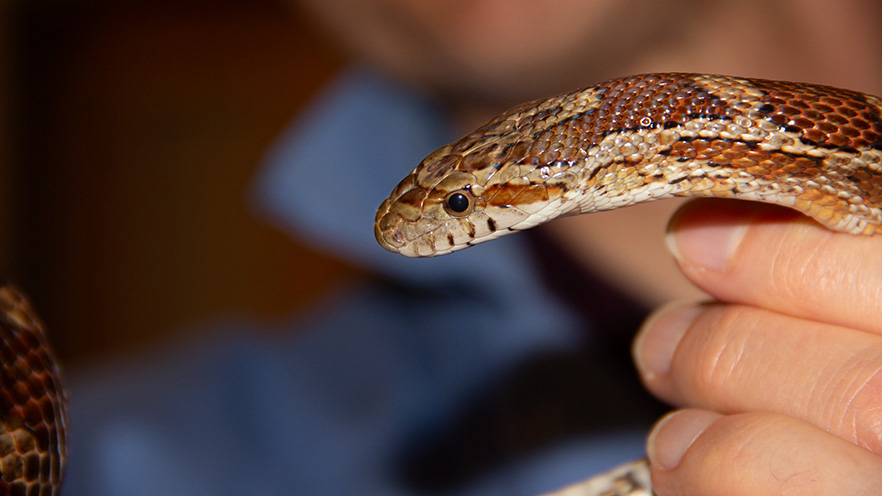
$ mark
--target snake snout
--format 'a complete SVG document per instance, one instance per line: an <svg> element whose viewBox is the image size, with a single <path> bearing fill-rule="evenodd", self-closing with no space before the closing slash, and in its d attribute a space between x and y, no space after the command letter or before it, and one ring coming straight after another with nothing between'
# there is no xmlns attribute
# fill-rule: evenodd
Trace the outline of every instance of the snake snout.
<svg viewBox="0 0 882 496"><path fill-rule="evenodd" d="M402 232L398 227L402 221L401 217L391 212L391 200L386 198L379 208L376 215L374 225L374 232L377 242L385 249L392 252L398 253L400 249L405 243Z"/></svg>

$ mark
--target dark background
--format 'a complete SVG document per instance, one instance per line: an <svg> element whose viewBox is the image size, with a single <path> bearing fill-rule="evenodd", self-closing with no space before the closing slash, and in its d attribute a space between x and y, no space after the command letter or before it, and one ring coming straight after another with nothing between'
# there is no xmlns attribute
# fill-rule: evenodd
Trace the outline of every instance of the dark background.
<svg viewBox="0 0 882 496"><path fill-rule="evenodd" d="M2 3L0 56L0 272L29 293L67 367L142 348L213 319L242 315L271 323L309 307L338 283L359 276L353 269L312 250L254 218L248 206L249 187L266 149L315 92L332 77L345 58L323 40L296 9L282 0L168 1L89 0L85 1L23 1Z"/></svg>

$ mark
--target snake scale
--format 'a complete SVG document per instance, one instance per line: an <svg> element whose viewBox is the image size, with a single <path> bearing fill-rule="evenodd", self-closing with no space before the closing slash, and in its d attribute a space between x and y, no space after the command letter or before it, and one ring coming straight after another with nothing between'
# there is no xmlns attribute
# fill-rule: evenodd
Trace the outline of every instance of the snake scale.
<svg viewBox="0 0 882 496"><path fill-rule="evenodd" d="M59 493L67 455L67 407L66 394L60 382L58 368L44 336L43 327L29 303L13 285L0 280L0 496L55 496Z"/></svg>
<svg viewBox="0 0 882 496"><path fill-rule="evenodd" d="M797 209L832 230L856 234L872 234L882 231L882 99L868 94L821 85L702 74L660 73L619 78L572 92L520 105L498 116L470 134L431 153L397 185L377 211L374 230L378 243L388 250L408 256L439 256L564 216L606 210L669 197L723 197L767 202ZM641 460L557 493L561 496L639 496L651 494L647 463Z"/></svg>

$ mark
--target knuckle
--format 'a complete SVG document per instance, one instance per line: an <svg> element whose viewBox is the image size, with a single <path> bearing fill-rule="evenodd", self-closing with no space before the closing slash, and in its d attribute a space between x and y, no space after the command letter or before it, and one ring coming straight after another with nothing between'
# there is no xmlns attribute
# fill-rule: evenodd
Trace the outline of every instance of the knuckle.
<svg viewBox="0 0 882 496"><path fill-rule="evenodd" d="M852 411L850 415L853 419L853 426L855 441L858 445L862 446L877 454L882 454L882 355L865 366L865 372L859 375L867 377L866 381L861 381L856 393L851 401L849 406Z"/></svg>
<svg viewBox="0 0 882 496"><path fill-rule="evenodd" d="M707 318L713 319L706 325L714 331L705 332L699 339L695 365L696 369L694 386L705 392L725 393L731 386L739 383L737 376L745 372L743 368L746 362L744 357L748 350L749 334L760 325L760 315L748 307L733 305L718 306Z"/></svg>

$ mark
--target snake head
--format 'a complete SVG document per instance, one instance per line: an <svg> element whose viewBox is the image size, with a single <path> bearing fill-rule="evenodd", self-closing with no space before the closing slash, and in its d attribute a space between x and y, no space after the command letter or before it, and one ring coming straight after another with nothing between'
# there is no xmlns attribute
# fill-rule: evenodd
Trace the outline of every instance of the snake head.
<svg viewBox="0 0 882 496"><path fill-rule="evenodd" d="M380 245L388 250L412 257L427 257L445 254L542 223L552 215L560 215L564 194L576 179L567 171L568 165L546 166L539 164L528 141L519 132L510 132L516 125L502 116L460 141L440 148L427 157L395 187L389 198L380 205L375 220L375 235Z"/></svg>
<svg viewBox="0 0 882 496"><path fill-rule="evenodd" d="M586 163L584 141L593 137L577 126L564 123L571 113L583 113L599 104L595 93L574 92L561 98L524 103L498 116L457 142L441 147L427 157L396 186L389 198L382 203L375 218L375 236L383 248L411 257L441 255L537 225L555 217L577 212L577 187L588 168L573 166Z"/></svg>
<svg viewBox="0 0 882 496"><path fill-rule="evenodd" d="M388 250L408 256L433 256L451 252L460 247L468 246L476 240L490 239L496 228L494 220L487 216L483 189L474 173L464 171L457 168L462 162L462 155L452 152L454 145L448 145L437 150L425 159L395 187L389 198L382 203L378 210L375 221L375 235L380 245Z"/></svg>

